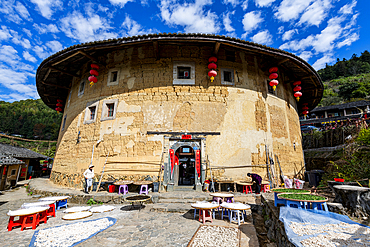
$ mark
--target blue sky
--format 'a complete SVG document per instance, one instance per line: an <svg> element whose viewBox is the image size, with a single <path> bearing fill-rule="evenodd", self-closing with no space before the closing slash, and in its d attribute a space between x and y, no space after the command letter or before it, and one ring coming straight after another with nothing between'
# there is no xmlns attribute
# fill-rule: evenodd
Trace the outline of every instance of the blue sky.
<svg viewBox="0 0 370 247"><path fill-rule="evenodd" d="M285 50L303 58L317 70L324 67L326 63L333 64L337 59L350 58L354 52L359 55L365 50L369 50L370 30L367 11L370 6L370 0L202 0L188 1L166 0L107 0L97 1L75 0L66 1L58 0L0 0L0 100L10 102L26 99L39 99L35 84L35 76L38 65L47 57L63 49L76 44L92 41L151 33L177 33L209 33L230 36Z"/></svg>

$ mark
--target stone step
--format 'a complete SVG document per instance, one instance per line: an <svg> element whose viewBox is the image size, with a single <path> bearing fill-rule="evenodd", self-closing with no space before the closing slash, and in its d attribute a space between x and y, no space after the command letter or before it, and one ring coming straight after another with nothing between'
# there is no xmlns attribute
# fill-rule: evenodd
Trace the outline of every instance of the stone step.
<svg viewBox="0 0 370 247"><path fill-rule="evenodd" d="M174 186L173 190L176 191L194 191L194 187L192 186Z"/></svg>

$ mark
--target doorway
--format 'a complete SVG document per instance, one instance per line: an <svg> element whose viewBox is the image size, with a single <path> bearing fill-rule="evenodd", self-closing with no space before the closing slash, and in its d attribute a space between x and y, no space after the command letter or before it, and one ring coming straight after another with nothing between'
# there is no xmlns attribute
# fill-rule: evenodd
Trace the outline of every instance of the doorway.
<svg viewBox="0 0 370 247"><path fill-rule="evenodd" d="M178 159L178 166L179 170L178 175L178 185L185 186L194 186L195 182L195 154L194 149L190 146L180 146L176 151L175 155Z"/></svg>

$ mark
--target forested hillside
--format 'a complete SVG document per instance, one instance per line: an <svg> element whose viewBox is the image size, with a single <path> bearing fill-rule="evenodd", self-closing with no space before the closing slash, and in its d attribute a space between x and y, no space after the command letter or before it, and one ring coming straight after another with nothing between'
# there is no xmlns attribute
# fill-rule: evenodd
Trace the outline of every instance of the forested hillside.
<svg viewBox="0 0 370 247"><path fill-rule="evenodd" d="M331 66L327 65L325 68L318 71L324 83L324 91L323 98L318 106L326 106L333 105L370 98L370 54L368 51L364 51L359 58L356 54L353 54L351 59L348 60L344 59L341 61L338 59L337 63Z"/></svg>
<svg viewBox="0 0 370 247"><path fill-rule="evenodd" d="M8 102L0 101L0 132L10 135L20 135L20 136L28 139L57 140L62 116L62 114L59 114L54 110L46 106L41 99L36 100L29 99L10 103Z"/></svg>

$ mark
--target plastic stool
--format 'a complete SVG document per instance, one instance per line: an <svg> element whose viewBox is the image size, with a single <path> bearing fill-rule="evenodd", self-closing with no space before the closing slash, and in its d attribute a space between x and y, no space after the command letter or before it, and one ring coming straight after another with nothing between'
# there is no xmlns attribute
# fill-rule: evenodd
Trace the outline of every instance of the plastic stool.
<svg viewBox="0 0 370 247"><path fill-rule="evenodd" d="M240 212L240 210L229 210L229 219L230 223L233 221L237 222L240 227L240 225L241 220L244 224L244 216L243 212ZM234 213L234 217L233 215Z"/></svg>
<svg viewBox="0 0 370 247"><path fill-rule="evenodd" d="M56 216L55 212L56 210L55 203L53 203L49 205L49 209L47 211L47 216L57 217Z"/></svg>
<svg viewBox="0 0 370 247"><path fill-rule="evenodd" d="M141 185L140 192L139 194L144 194L148 195L148 185Z"/></svg>
<svg viewBox="0 0 370 247"><path fill-rule="evenodd" d="M124 184L126 185L120 185L118 193L121 194L123 193L125 195L129 192L128 189L128 185Z"/></svg>
<svg viewBox="0 0 370 247"><path fill-rule="evenodd" d="M56 204L56 210L58 210L62 207L68 208L67 207L67 199L65 199L63 200L57 201Z"/></svg>
<svg viewBox="0 0 370 247"><path fill-rule="evenodd" d="M252 193L252 186L250 185L247 185L243 186L243 193L248 194L248 193Z"/></svg>
<svg viewBox="0 0 370 247"><path fill-rule="evenodd" d="M263 184L263 186L261 186L261 192L267 193L265 192L270 191L270 185L268 184Z"/></svg>

